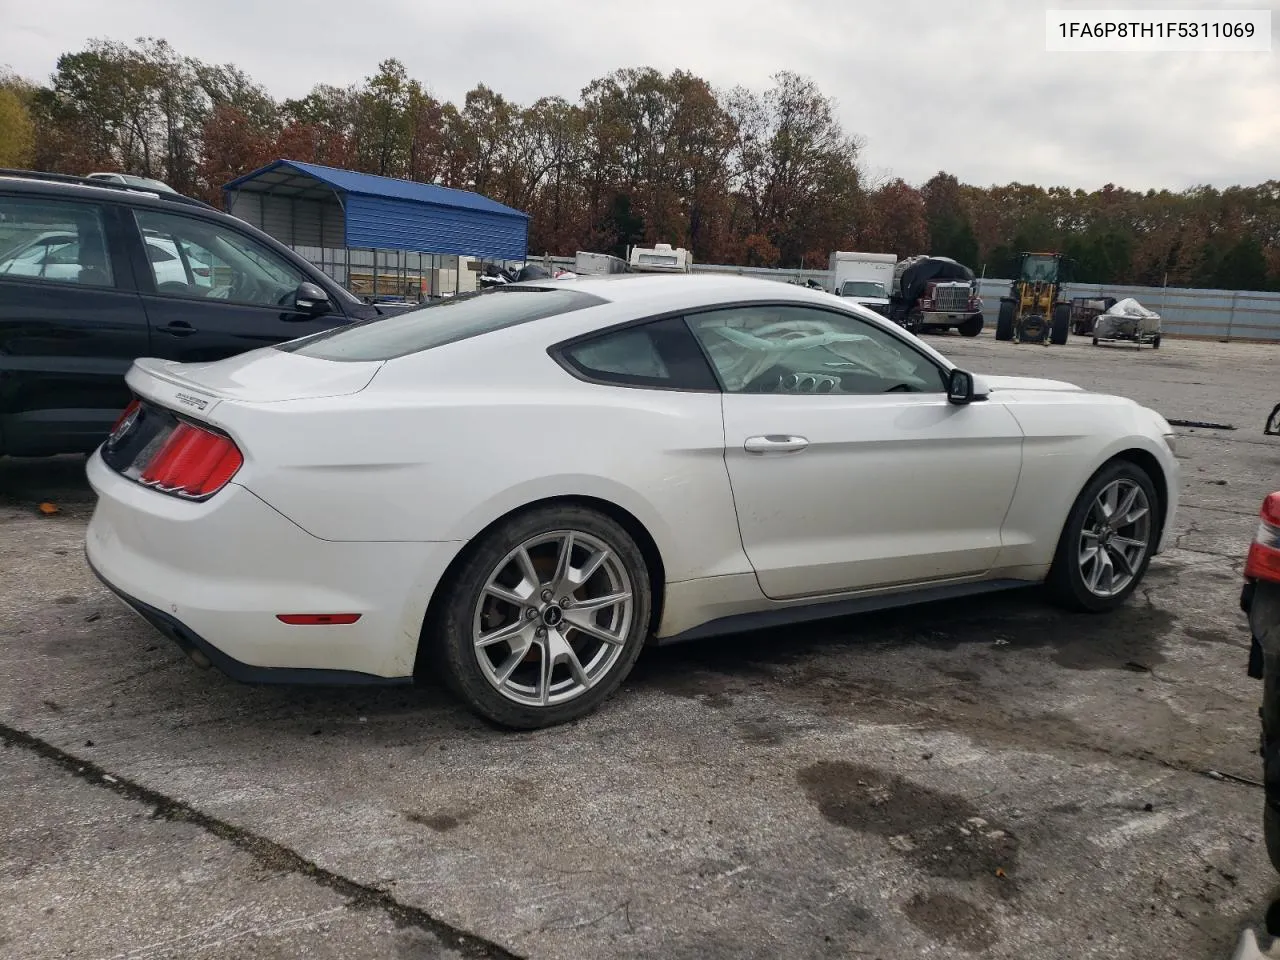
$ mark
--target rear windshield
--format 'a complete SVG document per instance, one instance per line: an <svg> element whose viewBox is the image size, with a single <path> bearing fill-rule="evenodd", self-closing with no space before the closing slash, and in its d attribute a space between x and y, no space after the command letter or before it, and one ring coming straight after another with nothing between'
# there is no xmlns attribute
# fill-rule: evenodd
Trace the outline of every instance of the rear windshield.
<svg viewBox="0 0 1280 960"><path fill-rule="evenodd" d="M439 300L412 311L336 328L276 346L281 350L309 357L333 361L380 361L392 359L524 323L605 303L601 298L563 288L511 286Z"/></svg>

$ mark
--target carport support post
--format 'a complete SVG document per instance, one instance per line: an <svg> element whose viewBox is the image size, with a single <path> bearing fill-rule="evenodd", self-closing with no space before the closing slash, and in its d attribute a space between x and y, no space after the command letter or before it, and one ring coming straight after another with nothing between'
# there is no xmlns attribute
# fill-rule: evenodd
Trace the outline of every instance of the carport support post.
<svg viewBox="0 0 1280 960"><path fill-rule="evenodd" d="M1232 337L1233 328L1238 292L1233 290L1231 298L1231 304L1228 321L1227 340L1230 341Z"/></svg>

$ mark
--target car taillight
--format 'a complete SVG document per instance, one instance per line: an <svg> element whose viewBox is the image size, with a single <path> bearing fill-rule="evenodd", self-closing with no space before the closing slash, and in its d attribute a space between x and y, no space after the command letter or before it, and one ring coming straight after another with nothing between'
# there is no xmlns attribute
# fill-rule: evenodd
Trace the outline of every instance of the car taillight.
<svg viewBox="0 0 1280 960"><path fill-rule="evenodd" d="M140 406L140 401L135 398L127 405L113 425L108 435L113 435L119 430L121 426Z"/></svg>
<svg viewBox="0 0 1280 960"><path fill-rule="evenodd" d="M243 464L242 454L230 438L183 421L176 426L155 455L149 460L138 478L140 482L166 493L193 499L203 499L213 495L226 485Z"/></svg>
<svg viewBox="0 0 1280 960"><path fill-rule="evenodd" d="M1264 499L1260 512L1259 526L1247 557L1244 574L1247 579L1256 579L1280 583L1280 492L1273 492Z"/></svg>

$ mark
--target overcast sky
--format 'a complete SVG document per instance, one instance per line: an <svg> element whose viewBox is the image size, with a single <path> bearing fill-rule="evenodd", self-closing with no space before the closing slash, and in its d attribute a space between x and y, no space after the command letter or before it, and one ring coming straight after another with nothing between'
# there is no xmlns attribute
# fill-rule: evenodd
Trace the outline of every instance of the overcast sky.
<svg viewBox="0 0 1280 960"><path fill-rule="evenodd" d="M942 168L976 184L1019 182L1091 188L1110 182L1133 188L1251 184L1280 176L1280 42L1271 53L1046 53L1044 8L1267 8L1257 0L1112 0L719 0L598 0L594 2L385 0L310 0L305 4L234 0L197 4L166 0L0 0L0 61L31 79L47 80L60 53L80 50L91 37L128 41L144 35L166 38L178 51L207 61L236 63L280 98L301 95L317 82L344 85L362 80L385 58L396 57L437 96L457 101L480 81L522 104L548 94L574 99L588 81L625 65L690 70L718 86L768 87L771 74L784 69L810 75L838 104L842 123L864 141L863 163L871 174L899 176L918 184Z"/></svg>

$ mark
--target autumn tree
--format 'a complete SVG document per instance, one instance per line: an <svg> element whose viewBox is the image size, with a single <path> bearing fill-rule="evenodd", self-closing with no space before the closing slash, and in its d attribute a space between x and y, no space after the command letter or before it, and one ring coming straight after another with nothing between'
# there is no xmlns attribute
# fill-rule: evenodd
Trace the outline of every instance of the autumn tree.
<svg viewBox="0 0 1280 960"><path fill-rule="evenodd" d="M34 92L32 87L7 70L0 70L0 167L21 168L29 166L34 158L35 128L29 105Z"/></svg>
<svg viewBox="0 0 1280 960"><path fill-rule="evenodd" d="M925 251L929 243L929 231L927 221L927 206L921 192L900 179L893 179L870 194L863 208L864 214L857 232L859 249L896 254L901 258L918 254Z"/></svg>
<svg viewBox="0 0 1280 960"><path fill-rule="evenodd" d="M933 255L949 257L967 265L973 265L979 258L978 243L968 211L965 206L960 184L955 176L940 171L922 186L920 193L924 204L928 233L928 250Z"/></svg>
<svg viewBox="0 0 1280 960"><path fill-rule="evenodd" d="M805 76L783 71L766 90L719 90L685 70L621 69L589 82L576 100L547 96L525 105L482 83L456 104L438 99L396 59L383 60L363 81L347 87L318 84L302 97L279 102L235 65L210 64L182 55L163 40L144 38L128 44L97 39L60 57L48 82L37 85L0 72L0 163L74 173L111 169L160 178L180 191L218 202L225 182L279 157L478 191L531 214L530 248L568 255L579 249L624 252L630 244L665 242L691 247L697 261L790 267L824 264L831 250L855 248L951 256L991 276L1009 276L1021 251L1058 251L1075 260L1077 278L1098 283L1280 289L1280 181L1238 187L1135 191L1111 183L1094 190L1014 182L978 187L942 171L918 187L895 178L868 184L859 172L859 141L840 126L836 103Z"/></svg>
<svg viewBox="0 0 1280 960"><path fill-rule="evenodd" d="M764 235L779 252L781 263L798 267L803 260L826 259L822 251L836 249L850 236L859 198L856 140L846 135L835 116L837 106L809 79L787 71L775 75L773 87L761 95L740 87L731 92L725 104L738 132L730 161L732 182L739 208L738 223L745 235Z"/></svg>

